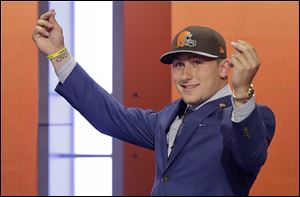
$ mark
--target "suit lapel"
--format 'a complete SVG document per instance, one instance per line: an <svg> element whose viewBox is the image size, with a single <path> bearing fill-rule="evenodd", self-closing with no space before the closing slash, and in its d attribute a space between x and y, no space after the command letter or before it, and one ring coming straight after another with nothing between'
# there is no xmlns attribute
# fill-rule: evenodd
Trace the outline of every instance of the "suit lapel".
<svg viewBox="0 0 300 197"><path fill-rule="evenodd" d="M171 165L174 160L178 155L188 140L192 135L202 121L211 114L220 108L231 105L230 96L227 96L210 102L206 104L199 109L191 113L188 118L187 118L184 126L179 136L177 137L175 146L170 156L169 160L167 160L167 163L166 169ZM165 152L165 157L167 158L166 151Z"/></svg>
<svg viewBox="0 0 300 197"><path fill-rule="evenodd" d="M177 100L165 113L162 117L160 124L159 123L160 127L159 135L156 136L160 139L155 140L159 143L156 145L156 149L157 149L155 152L157 157L155 158L162 158L160 159L162 160L158 161L158 165L164 170L167 164L167 147L166 132L168 132L169 127L176 116L179 108L179 104L181 101L182 100Z"/></svg>

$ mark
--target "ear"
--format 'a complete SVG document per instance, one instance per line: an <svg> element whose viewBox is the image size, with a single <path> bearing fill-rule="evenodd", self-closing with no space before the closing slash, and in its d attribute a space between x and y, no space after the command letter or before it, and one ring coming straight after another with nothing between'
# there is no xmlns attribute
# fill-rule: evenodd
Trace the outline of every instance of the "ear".
<svg viewBox="0 0 300 197"><path fill-rule="evenodd" d="M224 59L226 60L222 60L220 63L220 67L219 74L222 79L224 79L228 77L229 71L231 67L230 64L229 59Z"/></svg>

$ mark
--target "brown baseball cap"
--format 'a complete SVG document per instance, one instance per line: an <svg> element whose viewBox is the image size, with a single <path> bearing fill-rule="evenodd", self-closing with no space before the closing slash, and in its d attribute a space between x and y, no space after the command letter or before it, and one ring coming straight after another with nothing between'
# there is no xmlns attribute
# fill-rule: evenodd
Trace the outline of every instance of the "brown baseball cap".
<svg viewBox="0 0 300 197"><path fill-rule="evenodd" d="M160 57L160 61L165 64L171 64L176 57L179 53L192 53L207 57L224 59L227 57L226 52L226 46L225 41L222 35L216 31L208 27L196 26L189 26L180 31L173 39L171 47L171 51L164 54Z"/></svg>

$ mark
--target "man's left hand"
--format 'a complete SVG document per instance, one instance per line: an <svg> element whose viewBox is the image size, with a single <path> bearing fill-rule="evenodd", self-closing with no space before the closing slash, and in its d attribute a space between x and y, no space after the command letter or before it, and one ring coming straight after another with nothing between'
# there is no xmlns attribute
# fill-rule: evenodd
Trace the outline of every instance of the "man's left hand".
<svg viewBox="0 0 300 197"><path fill-rule="evenodd" d="M234 49L236 49L236 53L232 54L229 60L230 63L233 67L233 73L231 81L233 90L235 91L235 95L238 97L243 97L243 95L247 95L248 90L252 81L256 74L260 65L260 61L257 55L254 47L253 47L248 43L244 41L240 40L236 41L238 42L232 42L231 44Z"/></svg>

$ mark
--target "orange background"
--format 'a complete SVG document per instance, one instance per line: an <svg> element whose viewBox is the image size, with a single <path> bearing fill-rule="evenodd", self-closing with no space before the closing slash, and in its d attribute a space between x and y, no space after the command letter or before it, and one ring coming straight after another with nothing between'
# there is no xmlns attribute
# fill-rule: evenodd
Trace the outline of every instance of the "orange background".
<svg viewBox="0 0 300 197"><path fill-rule="evenodd" d="M212 27L220 32L225 37L229 56L233 52L230 42L240 39L248 42L255 47L261 61L261 66L253 82L255 89L258 102L269 106L275 113L277 124L274 138L270 146L268 158L259 175L251 191L250 195L295 195L299 194L299 24L299 2L185 2L172 2L172 37L179 31L186 26L191 25L199 25ZM172 99L178 98L173 85L172 92Z"/></svg>
<svg viewBox="0 0 300 197"><path fill-rule="evenodd" d="M176 33L185 27L191 25L209 26L219 31L224 37L227 42L228 56L233 52L229 42L240 39L248 42L255 47L261 61L261 66L253 82L256 93L257 103L268 105L274 111L277 123L275 135L269 149L268 158L249 195L297 195L299 191L299 110L299 74L299 54L298 36L299 32L299 6L298 2L175 2L169 2L170 7L164 6L165 10L154 8L162 2L145 2L141 3L131 2L125 2L124 14L125 18L125 57L124 68L125 82L124 91L129 93L133 87L145 92L145 97L135 98L129 94L125 95L125 105L147 108L153 104L157 106L164 105L179 97L173 84L169 89L156 84L165 84L166 77L171 79L171 73L163 76L155 74L155 70L162 72L162 68L156 66L167 67L157 62L160 55L167 51L165 47L166 39L161 32L170 31L168 46ZM145 150L125 143L124 156L125 160L124 169L125 195L148 195L152 186L154 177L153 160L153 155ZM168 93L170 91L170 101L166 102L164 98L160 101L156 99ZM171 9L171 17L169 23L164 18L163 13L168 13ZM134 153L138 155L139 159L133 157ZM159 94L163 88L164 94ZM153 94L156 98L153 103Z"/></svg>
<svg viewBox="0 0 300 197"><path fill-rule="evenodd" d="M37 135L38 113L38 54L31 37L36 21L38 13L38 2L1 2L1 195L37 195Z"/></svg>
<svg viewBox="0 0 300 197"><path fill-rule="evenodd" d="M241 39L249 42L255 47L262 63L254 82L258 102L268 105L275 112L277 123L275 136L270 146L268 159L249 194L254 195L299 195L299 70L299 10L299 2L144 2L124 2L124 101L126 105L158 110L166 104L178 97L171 83L171 75L169 67L159 63L159 56L168 49L171 39L179 30L188 25L200 25L212 27L222 33L227 42L229 56L233 51L228 43L234 40ZM32 32L38 17L38 2L1 2L1 195L37 195L37 134L38 112L38 53L31 39ZM126 144L124 148L124 195L149 195L153 183L154 173L154 162L153 153L132 145Z"/></svg>
<svg viewBox="0 0 300 197"><path fill-rule="evenodd" d="M124 104L129 107L140 107L144 109L152 109L157 111L164 107L171 99L170 91L171 83L170 72L169 67L160 65L159 58L161 54L169 48L169 41L171 33L170 24L170 19L171 15L169 2L160 3L154 2L135 2L124 2L124 82L123 86L124 92ZM154 169L155 165L153 152L130 144L125 143L124 148L124 195L149 195L153 184L154 174Z"/></svg>

